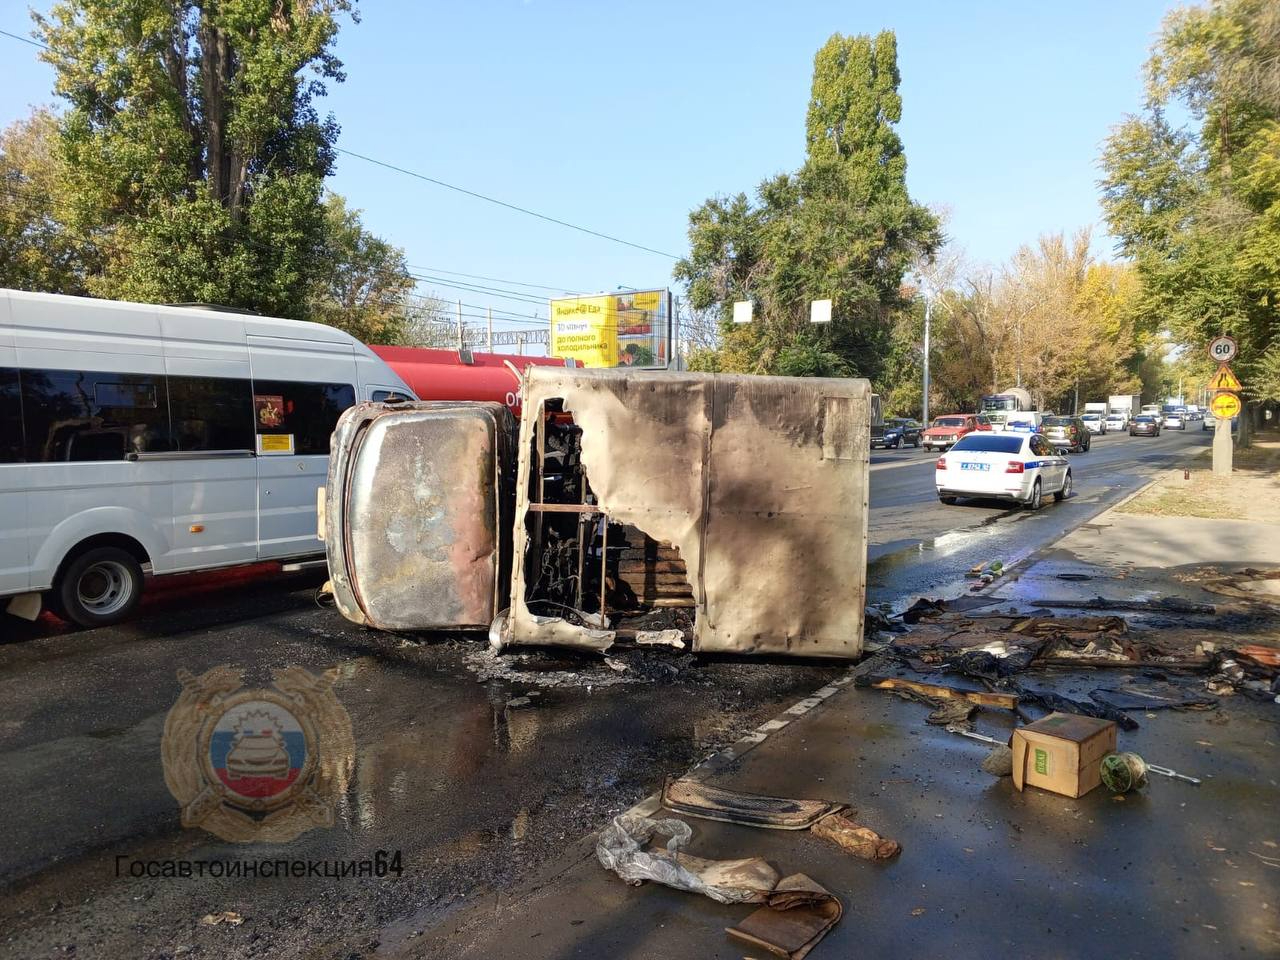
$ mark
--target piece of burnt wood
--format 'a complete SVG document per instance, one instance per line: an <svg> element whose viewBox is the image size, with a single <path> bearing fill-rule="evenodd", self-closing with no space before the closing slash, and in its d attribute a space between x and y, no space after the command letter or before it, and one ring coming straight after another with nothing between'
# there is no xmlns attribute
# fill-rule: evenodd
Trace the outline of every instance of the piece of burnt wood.
<svg viewBox="0 0 1280 960"><path fill-rule="evenodd" d="M961 690L945 686L898 678L881 678L868 676L855 678L855 686L868 686L876 689L895 690L907 690L927 696L942 699L961 699L983 706L1012 710L1016 708L1018 701L1017 695L977 691Z"/></svg>

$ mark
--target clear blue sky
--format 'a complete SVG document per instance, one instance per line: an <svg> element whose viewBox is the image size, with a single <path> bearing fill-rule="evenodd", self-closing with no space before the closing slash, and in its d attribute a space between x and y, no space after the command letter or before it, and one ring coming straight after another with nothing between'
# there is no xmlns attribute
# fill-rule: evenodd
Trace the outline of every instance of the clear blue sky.
<svg viewBox="0 0 1280 960"><path fill-rule="evenodd" d="M322 104L343 126L339 146L677 255L685 252L687 213L710 195L752 190L763 177L797 167L803 159L803 127L813 54L830 34L896 30L899 46L909 187L917 200L951 209L950 233L974 260L998 262L1042 232L1099 224L1096 157L1109 127L1142 103L1141 68L1168 4L1165 0L1074 0L1070 3L984 2L728 2L612 2L363 0L361 24L344 23L337 47L349 77ZM362 210L368 226L405 249L412 265L587 291L668 284L672 261L566 230L343 156L331 185ZM0 126L51 99L51 75L31 47L0 36ZM547 315L546 308L433 286L440 296ZM31 28L23 3L0 0L0 29L26 35ZM1106 255L1111 244L1104 236L1094 247Z"/></svg>

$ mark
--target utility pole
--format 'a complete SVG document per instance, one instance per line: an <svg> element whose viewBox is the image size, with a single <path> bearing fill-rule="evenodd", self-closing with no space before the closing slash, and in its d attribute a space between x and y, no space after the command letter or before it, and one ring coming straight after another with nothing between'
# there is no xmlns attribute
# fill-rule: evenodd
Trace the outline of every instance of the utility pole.
<svg viewBox="0 0 1280 960"><path fill-rule="evenodd" d="M933 298L931 289L925 286L925 311L923 349L923 387L922 410L922 423L927 428L929 423L930 363L931 312Z"/></svg>
<svg viewBox="0 0 1280 960"><path fill-rule="evenodd" d="M457 347L459 351L464 350L464 339L462 308L462 304L459 298L457 302Z"/></svg>
<svg viewBox="0 0 1280 960"><path fill-rule="evenodd" d="M525 334L522 332L517 334L517 351L518 355L523 356L524 354L525 338Z"/></svg>
<svg viewBox="0 0 1280 960"><path fill-rule="evenodd" d="M493 326L492 309L491 306L487 308L487 351L493 353Z"/></svg>

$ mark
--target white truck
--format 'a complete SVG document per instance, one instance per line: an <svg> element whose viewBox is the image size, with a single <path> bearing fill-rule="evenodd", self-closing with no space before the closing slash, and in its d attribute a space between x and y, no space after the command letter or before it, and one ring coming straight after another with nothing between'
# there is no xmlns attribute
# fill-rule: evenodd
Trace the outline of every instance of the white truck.
<svg viewBox="0 0 1280 960"><path fill-rule="evenodd" d="M1003 390L998 394L982 396L977 413L988 418L994 431L1001 432L1012 415L1032 411L1032 399L1027 391L1019 387L1014 387ZM1039 420L1035 417L1037 425Z"/></svg>
<svg viewBox="0 0 1280 960"><path fill-rule="evenodd" d="M1128 424L1141 411L1141 395L1111 395L1108 400L1107 407L1109 417L1119 414L1124 416L1124 427L1127 428Z"/></svg>

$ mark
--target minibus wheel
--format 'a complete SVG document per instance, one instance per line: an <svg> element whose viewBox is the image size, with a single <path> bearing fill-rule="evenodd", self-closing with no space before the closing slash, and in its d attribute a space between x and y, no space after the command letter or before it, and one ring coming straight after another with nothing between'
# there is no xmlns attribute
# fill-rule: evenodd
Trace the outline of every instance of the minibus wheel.
<svg viewBox="0 0 1280 960"><path fill-rule="evenodd" d="M143 589L143 573L138 561L130 552L114 546L102 546L89 549L70 560L60 576L54 591L57 610L64 618L86 627L105 626L126 619L138 605Z"/></svg>

